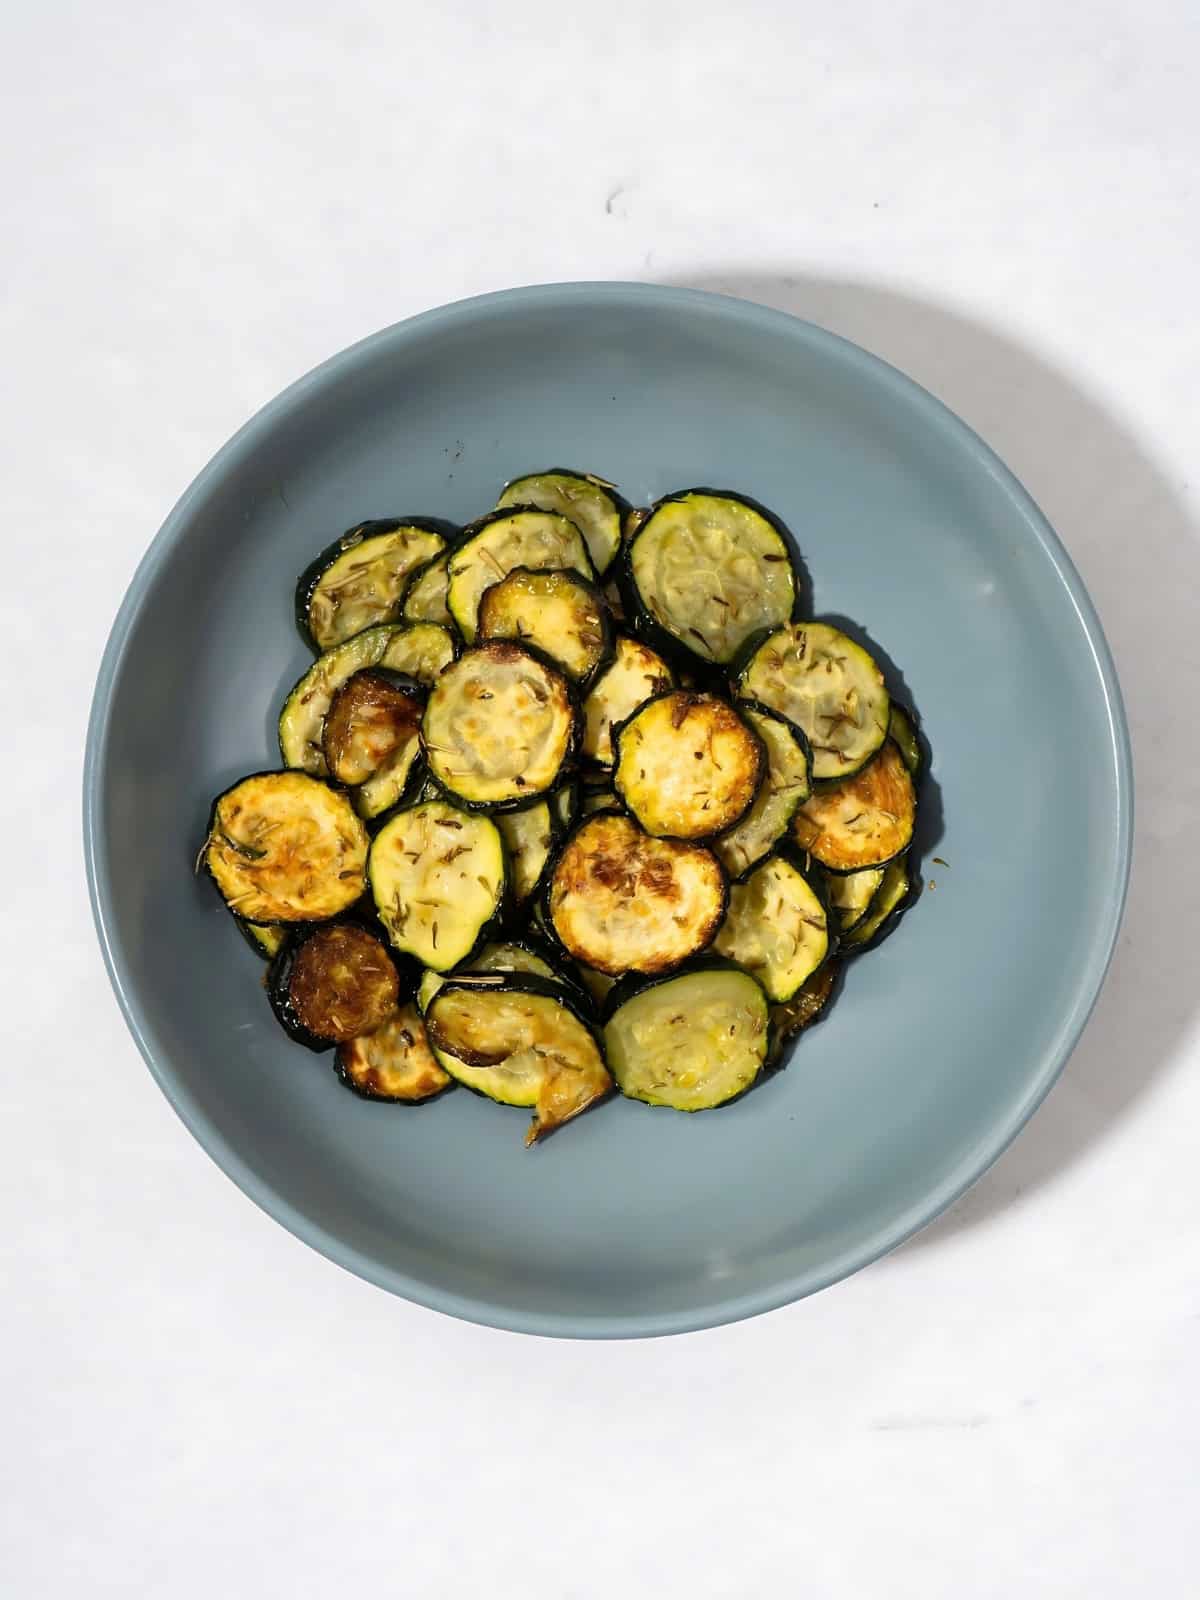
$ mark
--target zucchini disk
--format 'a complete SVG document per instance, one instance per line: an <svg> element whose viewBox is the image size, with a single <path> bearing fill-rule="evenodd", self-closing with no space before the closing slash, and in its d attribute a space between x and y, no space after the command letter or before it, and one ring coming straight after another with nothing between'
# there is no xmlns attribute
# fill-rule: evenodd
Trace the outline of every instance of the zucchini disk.
<svg viewBox="0 0 1200 1600"><path fill-rule="evenodd" d="M415 1004L409 1003L396 1009L374 1030L339 1045L335 1059L338 1076L345 1085L365 1099L417 1104L440 1093L454 1081L440 1065L428 1041L423 1021Z"/></svg>
<svg viewBox="0 0 1200 1600"><path fill-rule="evenodd" d="M518 906L527 901L539 888L554 845L555 829L549 803L543 801L520 810L497 814L495 819L503 839L508 861L510 884L514 900Z"/></svg>
<svg viewBox="0 0 1200 1600"><path fill-rule="evenodd" d="M557 668L519 646L502 640L474 647L441 674L430 692L421 731L431 775L446 792L472 808L520 806L552 788L574 746L577 720L570 687Z"/></svg>
<svg viewBox="0 0 1200 1600"><path fill-rule="evenodd" d="M377 912L393 946L416 957L425 966L444 972L468 958L498 915L503 901L506 875L502 840L494 823L486 817L466 813L443 801L427 801L394 814L374 837L369 848L368 877Z"/></svg>
<svg viewBox="0 0 1200 1600"><path fill-rule="evenodd" d="M353 801L361 816L372 818L399 803L420 771L420 727L425 695L414 681L381 669L364 669L352 675L334 694L322 730L322 747L327 769L334 779L357 790Z"/></svg>
<svg viewBox="0 0 1200 1600"><path fill-rule="evenodd" d="M622 506L613 492L613 486L598 477L565 469L552 469L513 480L506 486L497 502L497 509L526 506L564 515L577 526L584 538L591 561L597 573L603 575L617 554L621 543Z"/></svg>
<svg viewBox="0 0 1200 1600"><path fill-rule="evenodd" d="M582 745L583 755L609 768L613 763L612 731L646 701L673 688L676 682L669 666L649 647L627 636L619 636L616 642L614 658L594 682L584 702Z"/></svg>
<svg viewBox="0 0 1200 1600"><path fill-rule="evenodd" d="M232 912L248 922L312 922L330 919L348 908L364 891L368 840L364 827L345 794L301 772L288 771L256 774L240 781L215 799L201 859Z"/></svg>
<svg viewBox="0 0 1200 1600"><path fill-rule="evenodd" d="M576 570L588 579L595 576L582 535L574 523L560 514L524 508L494 511L468 528L449 560L448 609L467 643L475 640L479 604L486 590L519 566L534 569L559 568Z"/></svg>
<svg viewBox="0 0 1200 1600"><path fill-rule="evenodd" d="M850 872L883 864L909 847L915 823L916 800L912 779L897 746L889 740L870 764L848 779L816 791L799 809L793 822L793 835L799 847L832 872Z"/></svg>
<svg viewBox="0 0 1200 1600"><path fill-rule="evenodd" d="M453 627L453 621L447 605L449 549L443 551L410 573L401 603L401 618L410 622L426 621Z"/></svg>
<svg viewBox="0 0 1200 1600"><path fill-rule="evenodd" d="M902 856L888 863L884 871L883 880L865 916L843 940L843 947L847 954L860 953L877 944L892 931L903 913L912 903L914 884L908 869L907 856Z"/></svg>
<svg viewBox="0 0 1200 1600"><path fill-rule="evenodd" d="M725 913L727 894L726 878L715 856L703 846L646 835L631 818L607 811L584 820L565 844L551 874L546 910L555 935L573 958L614 977L630 971L646 974L663 973L709 945Z"/></svg>
<svg viewBox="0 0 1200 1600"><path fill-rule="evenodd" d="M857 872L828 874L826 883L828 902L841 935L845 935L858 925L867 913L884 877L884 868L869 868Z"/></svg>
<svg viewBox="0 0 1200 1600"><path fill-rule="evenodd" d="M510 639L531 644L558 665L576 684L589 679L611 651L611 628L606 603L596 586L576 572L567 569L533 570L520 566L484 591L478 611L477 640Z"/></svg>
<svg viewBox="0 0 1200 1600"><path fill-rule="evenodd" d="M366 628L395 619L410 574L444 549L445 537L430 523L390 519L361 523L323 550L299 577L296 593L296 619L303 637L317 653L326 651Z"/></svg>
<svg viewBox="0 0 1200 1600"><path fill-rule="evenodd" d="M897 746L907 769L914 782L919 778L923 761L923 754L914 719L893 700L891 704L888 733L890 738Z"/></svg>
<svg viewBox="0 0 1200 1600"><path fill-rule="evenodd" d="M383 625L363 631L320 657L290 690L279 718L279 744L285 766L304 770L321 777L327 772L322 745L322 729L334 693L355 673L366 668L384 667L429 685L458 654L458 644L449 629L433 623Z"/></svg>
<svg viewBox="0 0 1200 1600"><path fill-rule="evenodd" d="M817 970L829 954L832 942L824 903L799 868L782 856L771 856L730 888L729 910L715 941L715 950L755 975L771 1002L787 1002L811 974Z"/></svg>
<svg viewBox="0 0 1200 1600"><path fill-rule="evenodd" d="M492 974L481 978L448 980L433 998L425 1015L428 1034L445 1069L465 1085L502 1104L533 1107L533 1118L525 1142L529 1146L609 1094L614 1086L594 1035L571 1007L567 990L535 978Z"/></svg>
<svg viewBox="0 0 1200 1600"><path fill-rule="evenodd" d="M731 706L713 696L678 689L645 703L615 731L614 789L648 833L686 839L704 838L724 831L744 816L754 802L767 764L763 742Z"/></svg>
<svg viewBox="0 0 1200 1600"><path fill-rule="evenodd" d="M762 702L800 727L807 737L813 754L813 778L819 781L846 778L865 765L885 741L891 706L882 673L872 657L851 639L829 624L806 622L777 629L755 649L739 675L739 693L746 698Z"/></svg>
<svg viewBox="0 0 1200 1600"><path fill-rule="evenodd" d="M826 961L797 991L790 1001L770 1006L770 1013L775 1045L779 1046L788 1039L809 1026L823 1014L831 996L837 978L838 966L837 961Z"/></svg>
<svg viewBox="0 0 1200 1600"><path fill-rule="evenodd" d="M712 845L731 877L739 877L766 855L787 832L796 810L811 794L811 755L804 733L769 708L741 702L736 709L761 740L767 757L767 770L751 808L739 822Z"/></svg>
<svg viewBox="0 0 1200 1600"><path fill-rule="evenodd" d="M648 1103L691 1112L716 1107L745 1092L759 1075L766 1058L768 1042L768 1011L765 993L750 975L732 966L705 964L700 968L645 985L625 998L623 985L610 998L612 1008L604 1030L605 1049L611 1071L622 1094Z"/></svg>
<svg viewBox="0 0 1200 1600"><path fill-rule="evenodd" d="M692 489L659 501L637 531L625 554L626 606L640 626L659 629L707 663L729 664L752 634L778 626L791 618L796 601L796 580L787 543L776 526L756 508L733 496Z"/></svg>
<svg viewBox="0 0 1200 1600"><path fill-rule="evenodd" d="M486 944L480 953L457 969L455 975L504 972L512 974L526 974L553 981L564 982L563 978L543 955L529 943L517 941ZM443 974L427 970L422 974L417 991L417 1004L423 1015L433 997L447 979Z"/></svg>
<svg viewBox="0 0 1200 1600"><path fill-rule="evenodd" d="M298 936L281 951L268 974L268 996L276 1016L291 1037L317 1051L371 1032L383 1024L396 1008L400 998L399 975L391 955L375 935L355 923L335 923Z"/></svg>
<svg viewBox="0 0 1200 1600"><path fill-rule="evenodd" d="M245 940L260 958L270 961L277 955L288 935L288 928L284 925L273 923L253 923L235 915L234 921Z"/></svg>

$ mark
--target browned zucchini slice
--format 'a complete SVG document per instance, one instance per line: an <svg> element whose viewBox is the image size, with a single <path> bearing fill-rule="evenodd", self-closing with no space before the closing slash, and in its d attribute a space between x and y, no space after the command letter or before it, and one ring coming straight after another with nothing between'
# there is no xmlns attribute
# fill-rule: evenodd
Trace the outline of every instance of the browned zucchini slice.
<svg viewBox="0 0 1200 1600"><path fill-rule="evenodd" d="M485 591L515 568L570 568L590 579L595 574L583 538L576 524L561 514L526 508L494 511L471 526L450 558L447 606L465 640L470 644L476 637L478 606Z"/></svg>
<svg viewBox="0 0 1200 1600"><path fill-rule="evenodd" d="M533 645L578 683L588 680L608 655L611 648L611 628L606 604L596 586L576 572L567 569L533 570L520 566L486 590L480 601L477 625L477 640L508 639Z"/></svg>
<svg viewBox="0 0 1200 1600"><path fill-rule="evenodd" d="M268 992L279 1020L293 1037L315 1049L354 1039L381 1026L397 1007L400 998L399 977L393 958L375 935L354 922L325 925L301 936L277 958L269 977Z"/></svg>
<svg viewBox="0 0 1200 1600"><path fill-rule="evenodd" d="M613 765L612 731L646 701L673 688L676 684L672 671L659 655L641 642L626 636L617 638L613 660L599 675L587 695L583 709L584 721L582 748L584 755L604 766Z"/></svg>
<svg viewBox="0 0 1200 1600"><path fill-rule="evenodd" d="M780 856L770 856L731 888L727 915L715 941L715 950L754 975L772 1002L786 1002L821 965L831 950L831 938L825 903L797 865Z"/></svg>
<svg viewBox="0 0 1200 1600"><path fill-rule="evenodd" d="M335 692L323 725L322 746L327 768L336 780L358 790L353 800L361 816L373 817L399 803L417 774L421 752L420 727L425 695L413 681L380 669L365 669L354 674Z"/></svg>
<svg viewBox="0 0 1200 1600"><path fill-rule="evenodd" d="M401 521L394 519L361 523L322 551L298 579L296 599L297 622L304 637L317 653L326 651L366 628L395 620L410 573L443 550L446 540L433 524L422 520Z"/></svg>
<svg viewBox="0 0 1200 1600"><path fill-rule="evenodd" d="M751 808L737 824L712 845L731 877L739 877L766 855L785 836L797 809L811 794L811 755L804 733L774 711L742 701L736 709L762 740L767 759L767 770Z"/></svg>
<svg viewBox="0 0 1200 1600"><path fill-rule="evenodd" d="M800 807L793 822L793 835L799 847L833 872L855 872L864 868L880 866L908 848L914 830L916 801L912 778L897 746L889 740L870 764L845 781L818 790Z"/></svg>
<svg viewBox="0 0 1200 1600"><path fill-rule="evenodd" d="M422 1018L415 1004L409 1003L396 1009L373 1031L339 1045L335 1059L338 1075L345 1085L364 1098L391 1102L418 1103L434 1097L450 1086L453 1080L439 1063L429 1043Z"/></svg>
<svg viewBox="0 0 1200 1600"><path fill-rule="evenodd" d="M558 468L524 476L507 484L497 503L497 509L526 506L564 514L580 529L596 572L602 575L611 564L620 547L622 507L612 484L594 475Z"/></svg>
<svg viewBox="0 0 1200 1600"><path fill-rule="evenodd" d="M639 708L616 730L614 785L619 795L647 832L660 836L694 839L712 836L732 826L748 811L755 799L767 763L763 743L731 706L712 695L679 690L659 696Z"/></svg>

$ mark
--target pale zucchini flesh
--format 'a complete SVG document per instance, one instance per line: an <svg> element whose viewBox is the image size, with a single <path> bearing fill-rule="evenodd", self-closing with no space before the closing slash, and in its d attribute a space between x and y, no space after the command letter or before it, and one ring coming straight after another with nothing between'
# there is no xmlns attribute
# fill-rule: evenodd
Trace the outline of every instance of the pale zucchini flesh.
<svg viewBox="0 0 1200 1600"><path fill-rule="evenodd" d="M368 523L351 530L313 564L300 581L305 591L299 601L310 638L318 651L326 651L366 628L396 619L410 573L444 549L444 537L421 525Z"/></svg>
<svg viewBox="0 0 1200 1600"><path fill-rule="evenodd" d="M459 971L470 974L499 973L524 974L558 982L560 976L544 958L523 944L512 942L497 942L485 945L481 952L462 965ZM435 995L446 980L445 975L428 969L422 973L417 992L417 1003L422 1015Z"/></svg>
<svg viewBox="0 0 1200 1600"><path fill-rule="evenodd" d="M544 801L519 810L497 813L495 820L503 838L508 858L510 883L514 899L519 906L538 890L553 849L556 833L549 803Z"/></svg>
<svg viewBox="0 0 1200 1600"><path fill-rule="evenodd" d="M505 887L505 865L502 841L495 824L485 816L467 813L443 801L426 801L395 814L372 839L367 872L377 913L394 948L412 955L425 966L443 972L466 960L501 909Z"/></svg>
<svg viewBox="0 0 1200 1600"><path fill-rule="evenodd" d="M564 515L578 527L586 543L590 558L597 574L604 575L620 548L622 532L622 510L612 491L613 485L592 475L554 469L513 480L506 486L497 503L497 510L524 505Z"/></svg>
<svg viewBox="0 0 1200 1600"><path fill-rule="evenodd" d="M889 863L885 869L883 881L866 915L842 942L846 951L855 953L865 950L884 936L909 904L913 886L906 857L901 856Z"/></svg>
<svg viewBox="0 0 1200 1600"><path fill-rule="evenodd" d="M710 837L734 825L748 811L758 793L766 762L762 743L730 704L711 695L677 689L645 703L616 731L614 788L645 830L658 836L692 839Z"/></svg>
<svg viewBox="0 0 1200 1600"><path fill-rule="evenodd" d="M400 1103L420 1103L444 1091L454 1081L440 1064L427 1039L423 1021L414 1003L408 1003L397 1009L374 1031L339 1045L335 1058L336 1070L343 1083L363 1098Z"/></svg>
<svg viewBox="0 0 1200 1600"><path fill-rule="evenodd" d="M844 935L851 931L867 913L884 877L884 868L870 868L859 871L842 874L829 873L827 881L828 901L836 919L839 932Z"/></svg>
<svg viewBox="0 0 1200 1600"><path fill-rule="evenodd" d="M584 720L582 749L585 756L603 766L610 767L614 760L612 731L646 701L673 688L676 680L670 668L657 653L638 640L623 635L617 638L613 660L601 673L587 694L583 709Z"/></svg>
<svg viewBox="0 0 1200 1600"><path fill-rule="evenodd" d="M768 854L786 833L797 810L811 793L811 756L804 735L785 719L763 707L741 703L737 709L762 742L766 756L767 768L751 808L735 826L714 841L713 847L731 878L740 877L752 866Z"/></svg>
<svg viewBox="0 0 1200 1600"><path fill-rule="evenodd" d="M574 523L559 513L525 509L496 511L469 529L449 560L448 608L465 640L470 643L475 640L479 605L485 591L517 567L571 569L590 579L594 573L582 535Z"/></svg>
<svg viewBox="0 0 1200 1600"><path fill-rule="evenodd" d="M401 616L406 622L431 622L450 627L454 625L447 603L449 550L444 550L410 575L401 604Z"/></svg>
<svg viewBox="0 0 1200 1600"><path fill-rule="evenodd" d="M787 1002L829 955L831 941L825 905L799 868L782 856L771 856L731 887L728 913L715 941L714 949L754 975L772 1002Z"/></svg>
<svg viewBox="0 0 1200 1600"><path fill-rule="evenodd" d="M908 848L915 826L916 798L912 779L896 744L889 740L868 765L849 778L818 790L798 809L792 827L797 846L832 872L851 872L882 865Z"/></svg>

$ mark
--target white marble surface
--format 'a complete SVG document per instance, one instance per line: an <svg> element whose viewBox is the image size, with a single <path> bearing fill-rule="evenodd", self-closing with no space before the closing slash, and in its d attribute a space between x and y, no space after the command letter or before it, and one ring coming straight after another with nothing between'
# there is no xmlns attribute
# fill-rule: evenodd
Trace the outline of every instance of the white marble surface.
<svg viewBox="0 0 1200 1600"><path fill-rule="evenodd" d="M0 62L4 394L0 478L9 695L4 722L5 914L0 923L7 1047L0 1087L0 1590L11 1596L475 1595L541 1597L1107 1597L1194 1594L1200 1400L1200 1078L1196 1075L1197 759L1200 372L1197 15L1194 0L969 6L953 3L520 3L47 3L9 10ZM1107 990L1065 1077L1027 1132L956 1210L890 1259L820 1297L745 1325L653 1344L582 1347L477 1330L388 1298L317 1257L253 1208L193 1144L143 1069L108 993L86 908L78 832L78 775L89 692L109 623L138 557L180 489L249 412L325 354L413 310L490 287L575 277L629 277L721 287L804 313L895 361L948 401L1000 450L1058 525L1101 609L1125 684L1139 767L1138 855L1126 929Z"/></svg>

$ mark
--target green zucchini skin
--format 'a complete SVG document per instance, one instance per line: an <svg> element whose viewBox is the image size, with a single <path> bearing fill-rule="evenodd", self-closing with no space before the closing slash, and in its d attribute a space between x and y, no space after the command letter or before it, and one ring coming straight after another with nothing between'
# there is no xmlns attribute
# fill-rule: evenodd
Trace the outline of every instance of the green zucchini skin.
<svg viewBox="0 0 1200 1600"><path fill-rule="evenodd" d="M248 945L260 959L268 963L273 960L289 936L291 930L282 924L275 923L261 924L251 923L240 917L235 913L231 913L239 932Z"/></svg>
<svg viewBox="0 0 1200 1600"><path fill-rule="evenodd" d="M610 607L598 583L571 569L515 567L481 596L476 642L506 638L523 646L530 645L553 663L576 686L582 698L612 662L615 651L615 630ZM574 672L565 660L560 660L547 645L530 635L484 632L482 624L493 591L515 579L544 580L550 578L560 578L591 602L601 634L601 641L594 659L586 671Z"/></svg>
<svg viewBox="0 0 1200 1600"><path fill-rule="evenodd" d="M831 907L825 875L819 868L812 867L800 851L785 840L745 870L730 886L731 895L734 888L745 885L755 875L775 860L782 862L802 878L820 907L825 920L826 948L820 960L788 995L773 995L765 982L754 972L750 973L765 991L770 1005L784 1005L789 1003L796 993L839 955L840 943L836 915ZM715 950L724 959L737 963L726 951Z"/></svg>
<svg viewBox="0 0 1200 1600"><path fill-rule="evenodd" d="M556 563L560 567L576 571L594 583L597 577L583 534L576 525L560 513L546 512L535 506L514 505L493 510L467 526L455 547L449 570L448 608L460 635L467 644L475 644L478 603L489 583L480 585L478 595L472 598L467 592L474 584L459 583L460 578L465 579L476 555L475 546L487 532L499 523L529 516L554 521L558 536L567 541L577 541L578 558ZM530 566L527 551L509 565L501 567L493 556L493 583L519 566ZM535 567L545 567L549 564L543 559L534 559Z"/></svg>
<svg viewBox="0 0 1200 1600"><path fill-rule="evenodd" d="M322 1038L313 1034L300 1022L290 999L290 979L295 956L309 930L305 928L292 933L270 964L266 979L267 996L273 1013L280 1025L292 1040L314 1053L321 1054L335 1049L335 1041Z"/></svg>
<svg viewBox="0 0 1200 1600"><path fill-rule="evenodd" d="M441 537L447 546L460 534L456 526L441 519L419 516L368 520L354 526L323 548L301 573L297 581L294 600L294 619L301 638L314 655L319 656L324 652L313 635L309 623L310 610L313 596L322 578L331 566L352 548L353 544L393 532L402 527L411 527ZM394 615L382 616L371 626L397 620L401 613L401 604L392 608ZM405 593L411 581L411 574L405 585Z"/></svg>
<svg viewBox="0 0 1200 1600"><path fill-rule="evenodd" d="M506 482L498 500L497 509L504 509L509 495L514 495L513 503L533 503L517 492L524 485L535 485L538 479L560 478L573 479L587 484L611 503L617 524L617 536L606 559L598 560L587 530L581 526L580 530L598 576L603 577L610 569L620 553L626 519L633 508L613 483L596 475L562 467L553 467L537 472L522 474ZM570 511L562 511L564 515L570 516Z"/></svg>
<svg viewBox="0 0 1200 1600"><path fill-rule="evenodd" d="M913 907L920 895L921 881L918 874L912 870L907 854L895 858L885 866L883 881L865 915L841 943L840 950L844 957L856 957L875 949L893 933L906 913ZM886 913L880 915L882 899L895 884L895 877L902 872L907 885L899 897Z"/></svg>
<svg viewBox="0 0 1200 1600"><path fill-rule="evenodd" d="M347 1053L362 1041L357 1040L337 1046L333 1066L339 1082L347 1089L362 1099L380 1104L401 1105L410 1108L428 1104L457 1088L457 1082L437 1064L437 1057L433 1057L436 1069L444 1080L440 1085L435 1082L427 1091L419 1095L406 1094L400 1095L384 1092L378 1086L355 1075L350 1065ZM398 1008L396 1020L404 1021L404 1012L410 1009L416 1011L415 1001L411 1001ZM423 1022L418 1011L415 1020L424 1040ZM425 1039L425 1046L433 1056L432 1047Z"/></svg>

